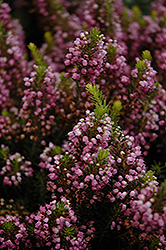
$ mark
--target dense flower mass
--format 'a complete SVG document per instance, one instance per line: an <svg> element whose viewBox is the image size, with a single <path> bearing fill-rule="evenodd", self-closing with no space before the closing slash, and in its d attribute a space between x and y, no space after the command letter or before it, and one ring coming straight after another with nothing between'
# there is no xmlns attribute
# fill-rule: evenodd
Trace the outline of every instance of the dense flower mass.
<svg viewBox="0 0 166 250"><path fill-rule="evenodd" d="M2 162L3 160L4 164L2 166L0 173L1 176L4 176L3 181L5 185L9 185L10 187L13 183L16 187L22 180L22 174L26 176L32 176L33 174L33 169L30 167L31 163L32 162L24 160L24 157L20 155L21 154L17 152L14 154L9 154L9 148L4 146L5 145L1 145L1 153L0 157Z"/></svg>
<svg viewBox="0 0 166 250"><path fill-rule="evenodd" d="M162 250L166 249L166 107L166 48L166 5L164 0L154 0L148 7L145 0L143 5L135 6L134 1L110 0L16 0L10 1L0 0L0 191L0 249L25 249L96 250L106 249L125 250Z"/></svg>
<svg viewBox="0 0 166 250"><path fill-rule="evenodd" d="M79 81L79 84L83 87L85 87L86 83L95 83L96 77L97 79L103 70L103 68L104 58L106 54L106 51L104 47L104 36L101 34L100 36L98 31L94 29L89 36L88 32L82 33L80 34L80 38L77 38L74 42L75 47L73 48L69 48L69 53L67 53L65 62L64 62L66 66L75 65L77 66L73 68L71 72L71 76L74 80ZM69 74L66 75L69 76Z"/></svg>
<svg viewBox="0 0 166 250"><path fill-rule="evenodd" d="M20 245L22 245L27 248L30 248L29 239L27 238L28 234L25 226L22 222L21 224L19 217L17 215L11 216L13 215L8 215L6 216L1 216L0 219L0 249L20 249Z"/></svg>
<svg viewBox="0 0 166 250"><path fill-rule="evenodd" d="M92 233L93 233L94 229L92 226L94 222L90 222L89 228L83 225L78 228L77 223L77 218L75 215L73 210L71 209L69 201L63 196L59 202L55 200L44 206L40 206L38 214L27 216L26 219L28 223L33 225L33 232L32 236L36 236L36 244L37 248L47 246L51 249L70 249L72 250L87 249L88 242L90 241Z"/></svg>
<svg viewBox="0 0 166 250"><path fill-rule="evenodd" d="M117 198L123 200L128 193L122 189L127 187L128 183L136 180L141 176L144 169L144 163L140 156L141 152L139 147L132 148L132 142L133 138L124 137L120 128L114 128L114 124L108 116L107 114L100 120L96 120L95 113L87 111L87 115L85 119L82 118L74 127L72 131L68 133L69 138L69 142L64 144L63 146L65 150L65 155L56 155L54 158L54 164L46 164L46 166L50 172L49 177L51 181L48 182L48 186L54 190L57 190L60 194L65 192L67 196L71 197L71 193L76 193L80 197L79 202L85 202L93 204L97 200L101 200L101 197L105 195L109 197L112 203ZM121 170L117 168L123 161L124 169ZM121 147L121 152L116 152L116 147ZM63 183L59 178L59 176L63 176ZM119 179L116 183L116 175ZM74 201L77 203L76 199L73 195ZM104 189L108 189L107 193Z"/></svg>
<svg viewBox="0 0 166 250"><path fill-rule="evenodd" d="M0 66L1 70L0 75L0 102L1 110L9 106L13 106L12 99L15 100L18 95L20 95L20 90L21 82L23 78L27 73L29 71L28 64L25 58L26 51L24 41L24 35L22 27L17 20L13 20L10 14L11 9L7 3L2 3L0 10Z"/></svg>
<svg viewBox="0 0 166 250"><path fill-rule="evenodd" d="M26 87L24 91L24 95L22 98L22 106L20 110L19 116L26 121L25 127L23 126L24 132L30 133L33 131L34 135L33 138L31 133L31 138L33 139L36 140L36 134L39 134L39 129L43 136L50 131L51 127L55 118L54 116L57 98L57 94L55 86L55 75L50 68L44 70L37 67L37 74L35 70L31 72L30 78L26 77L24 79L24 83ZM41 73L38 71L44 71Z"/></svg>

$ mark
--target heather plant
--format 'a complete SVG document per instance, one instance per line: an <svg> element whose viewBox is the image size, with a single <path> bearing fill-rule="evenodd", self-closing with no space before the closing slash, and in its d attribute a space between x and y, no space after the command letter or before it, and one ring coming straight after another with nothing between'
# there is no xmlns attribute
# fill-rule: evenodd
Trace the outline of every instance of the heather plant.
<svg viewBox="0 0 166 250"><path fill-rule="evenodd" d="M150 55L148 51L144 51L142 55L142 59L136 58L136 62L135 69L132 69L130 78L123 76L121 77L122 85L121 89L119 92L119 97L122 101L122 105L124 108L130 109L130 111L123 111L122 109L123 114L129 114L130 118L126 116L122 119L122 124L124 124L125 133L128 134L135 135L135 144L142 145L145 149L145 156L147 153L146 149L149 149L150 146L149 141L151 142L157 138L159 134L164 132L162 128L165 123L165 117L164 113L165 107L165 91L162 87L156 80L156 72L151 66L151 62ZM163 92L163 96L161 99L161 92ZM125 102L129 102L126 106ZM137 129L137 125L139 125L138 131ZM131 127L131 132L129 131Z"/></svg>
<svg viewBox="0 0 166 250"><path fill-rule="evenodd" d="M13 105L18 105L18 100L16 100L20 97L22 90L22 81L23 77L27 74L28 70L27 61L25 57L26 51L24 41L24 35L22 27L18 21L12 19L10 12L11 10L7 3L0 3L0 48L0 65L1 69L0 76L0 100L1 110L9 108L15 106Z"/></svg>
<svg viewBox="0 0 166 250"><path fill-rule="evenodd" d="M139 146L134 146L133 138L124 135L120 127L117 127L108 115L109 111L108 106L96 86L87 85L87 88L92 95L96 108L94 112L87 111L84 120L83 118L74 126L73 131L68 133L69 141L64 144L62 148L65 154L62 154L60 149L51 144L49 146L41 156L42 161L40 165L43 168L47 168L50 172L49 176L50 180L47 184L49 190L55 195L59 197L65 195L75 207L77 213L87 210L87 220L89 219L89 213L95 222L96 230L96 237L100 237L97 247L103 247L101 236L104 240L109 231L112 242L111 230L123 231L125 227L127 237L134 237L134 242L129 244L136 246L142 246L147 243L147 239L151 242L153 237L156 236L156 242L150 243L153 247L158 246L165 246L164 234L165 226L165 206L161 207L160 200L164 199L165 187L159 188L158 183L152 171L147 172L143 159L141 156L141 151ZM103 219L101 223L94 220L101 211L99 217ZM102 216L104 206L107 206L106 212L107 216ZM112 110L112 114L118 110L114 104L114 110ZM140 244L134 235L135 233L139 238ZM56 151L56 155L53 157L52 153ZM114 209L120 207L114 214ZM133 235L130 233L131 227L133 231ZM104 222L104 217L107 221L106 225ZM123 237L118 237L123 241ZM145 231L142 235L141 230ZM86 220L85 214L83 220Z"/></svg>
<svg viewBox="0 0 166 250"><path fill-rule="evenodd" d="M152 1L151 6L150 15L143 15L139 7L134 5L131 10L127 8L123 8L123 11L120 20L122 35L118 37L115 35L118 41L124 41L128 48L128 52L130 63L134 62L134 58L140 54L142 50L148 49L152 53L153 63L154 67L157 69L159 78L165 78L165 64L164 60L165 56L164 50L165 51L164 47L165 41L164 37L165 31L165 8L164 1Z"/></svg>
<svg viewBox="0 0 166 250"><path fill-rule="evenodd" d="M135 68L130 68L127 63L127 60L125 56L125 48L121 46L117 43L119 42L109 39L107 43L104 36L95 27L90 33L86 32L80 34L80 38L77 38L74 42L74 46L69 48L69 52L66 56L65 63L69 68L65 76L70 77L75 81L81 90L90 82L98 84L107 97L111 106L116 98L117 99L122 102L121 123L122 124L126 134L135 135L135 143L144 147L144 154L147 154L150 147L150 143L154 141L160 134L165 134L164 130L165 118L165 91L157 81L156 72L151 65L151 60L152 60L150 52L146 50L142 53L142 58L136 58Z"/></svg>
<svg viewBox="0 0 166 250"><path fill-rule="evenodd" d="M123 87L121 80L122 76L127 81L127 77L129 69L126 70L128 67L125 56L126 51L124 47L119 44L116 40L110 39L106 39L104 35L96 28L92 28L91 32L81 32L80 37L74 41L74 46L69 48L64 63L66 64L68 72L65 75L65 77L71 77L76 82L82 92L81 95L85 92L81 87L85 87L89 83L95 83L101 86L102 90L110 100L113 94L114 94L118 87L121 88Z"/></svg>
<svg viewBox="0 0 166 250"><path fill-rule="evenodd" d="M33 169L30 167L31 163L32 162L24 160L24 157L20 155L21 154L17 152L14 154L10 154L9 149L10 148L3 146L5 145L1 145L0 151L1 167L0 175L3 176L4 176L3 181L5 185L9 185L10 187L13 183L16 187L22 180L22 175L28 176L32 176L33 174Z"/></svg>
<svg viewBox="0 0 166 250"><path fill-rule="evenodd" d="M85 87L86 84L92 82L90 83L95 83L96 80L100 75L103 70L104 59L106 54L106 52L104 46L104 37L100 32L100 31L95 28L91 30L90 35L88 32L82 33L80 35L80 40L78 37L74 42L74 48L69 48L69 52L66 56L65 65L68 66L73 65L72 69L70 74L66 74L66 76L71 76L81 87Z"/></svg>
<svg viewBox="0 0 166 250"><path fill-rule="evenodd" d="M60 71L64 69L63 58L66 52L66 50L71 44L73 39L77 36L81 29L81 25L78 16L74 13L70 13L68 9L70 4L68 1L54 1L50 0L48 1L42 0L38 1L34 0L32 2L32 8L35 8L36 12L41 21L39 25L42 29L44 33L43 37L44 41L43 45L41 46L40 51L43 55L45 60L49 63L55 71Z"/></svg>
<svg viewBox="0 0 166 250"><path fill-rule="evenodd" d="M30 248L31 245L29 243L28 234L25 225L22 223L17 215L7 215L5 216L1 216L0 231L0 249L19 249L23 247L24 249L26 248Z"/></svg>
<svg viewBox="0 0 166 250"><path fill-rule="evenodd" d="M86 1L81 1L81 3L79 7L76 11L77 15L80 17L81 23L85 29L89 31L90 30L94 27L96 27L101 30L104 35L107 36L112 37L115 31L117 34L121 32L121 27L119 24L119 16L122 12L123 6L123 4L121 0L115 1L109 1L111 0L105 1L98 0L96 1L92 0L90 1L84 0Z"/></svg>
<svg viewBox="0 0 166 250"><path fill-rule="evenodd" d="M19 111L18 115L23 123L21 127L23 131L22 136L23 139L29 135L30 140L45 145L48 138L54 130L60 134L54 139L54 143L59 143L59 138L68 131L76 121L78 119L82 116L86 107L90 107L92 102L88 102L87 94L82 92L76 87L76 83L71 79L66 79L65 74L63 73L53 72L52 66L48 66L42 55L34 44L30 43L28 47L31 51L35 62L33 71L30 73L30 77L24 77L24 82L25 88L23 92L24 94L22 98L22 105Z"/></svg>
<svg viewBox="0 0 166 250"><path fill-rule="evenodd" d="M55 118L54 116L57 97L55 85L55 75L49 67L47 68L46 66L39 62L39 65L34 65L34 71L31 72L30 77L25 77L24 82L26 89L24 90L24 94L22 98L22 106L19 113L20 117L26 122L25 126L26 127L22 126L23 131L28 134L29 132L32 140L38 141L38 137L45 136L45 134L49 133L51 126L50 124L54 122ZM34 45L30 44L31 48Z"/></svg>
<svg viewBox="0 0 166 250"><path fill-rule="evenodd" d="M40 206L39 212L36 214L31 214L30 216L26 216L26 220L28 224L29 232L31 238L35 238L34 240L36 243L37 248L44 249L73 249L87 249L88 244L92 236L94 230L93 226L93 222L89 222L89 227L82 225L80 227L78 222L77 224L77 217L72 209L71 209L69 201L64 197L58 202L54 199L51 203L44 206Z"/></svg>

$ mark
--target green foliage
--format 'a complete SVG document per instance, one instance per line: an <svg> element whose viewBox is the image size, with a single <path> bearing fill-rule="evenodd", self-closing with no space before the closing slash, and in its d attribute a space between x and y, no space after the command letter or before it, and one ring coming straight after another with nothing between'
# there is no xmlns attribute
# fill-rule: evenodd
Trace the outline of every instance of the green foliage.
<svg viewBox="0 0 166 250"><path fill-rule="evenodd" d="M151 170L147 171L147 169L142 175L142 177L140 179L141 182L141 186L144 187L147 185L149 185L147 184L153 181L156 180L156 176L154 176L154 172Z"/></svg>
<svg viewBox="0 0 166 250"><path fill-rule="evenodd" d="M59 218L60 216L64 216L65 214L68 215L68 209L65 207L66 203L65 203L61 201L62 202L55 203L55 207L56 206L54 210L52 210L52 212L49 216L49 223L50 227L51 227L55 226L56 220L56 218Z"/></svg>
<svg viewBox="0 0 166 250"><path fill-rule="evenodd" d="M27 226L27 230L29 235L33 235L34 234L34 230L35 226L34 223L30 223L32 224L28 223Z"/></svg>
<svg viewBox="0 0 166 250"><path fill-rule="evenodd" d="M142 60L148 59L146 60L150 61L152 60L152 57L150 51L146 50L142 52Z"/></svg>
<svg viewBox="0 0 166 250"><path fill-rule="evenodd" d="M47 65L42 55L40 54L38 49L34 43L30 43L28 46L28 47L30 50L32 54L33 58L35 62L38 65L37 72L40 76L41 75L43 74L47 67Z"/></svg>
<svg viewBox="0 0 166 250"><path fill-rule="evenodd" d="M102 164L107 162L108 152L109 151L105 149L101 149L98 154L96 158L95 159L97 164L98 162L101 166Z"/></svg>
<svg viewBox="0 0 166 250"><path fill-rule="evenodd" d="M56 207L54 211L53 212L57 217L61 216L67 213L68 209L65 207L66 203L65 203L61 201L62 202L58 202L56 205Z"/></svg>
<svg viewBox="0 0 166 250"><path fill-rule="evenodd" d="M88 54L89 56L89 58L93 56L92 55L96 52L98 48L96 47L98 43L99 45L100 40L104 39L103 38L103 35L100 35L100 30L95 27L96 28L92 28L88 36L89 40L90 38L90 43L89 43L84 46L83 46L82 50L83 54ZM79 63L78 65L75 65L79 67Z"/></svg>
<svg viewBox="0 0 166 250"><path fill-rule="evenodd" d="M108 150L102 149L100 150L99 151L97 157L93 157L92 160L95 162L92 164L89 163L88 165L89 175L90 173L97 174L98 172L99 166L100 168L107 163L107 159L109 152L108 154Z"/></svg>
<svg viewBox="0 0 166 250"><path fill-rule="evenodd" d="M92 101L93 99L94 104L97 104L101 106L103 105L103 95L102 93L96 85L88 84L86 86L87 91L88 90L91 95Z"/></svg>
<svg viewBox="0 0 166 250"><path fill-rule="evenodd" d="M70 155L66 153L63 157L62 159L64 166L68 166L69 163L70 165L71 160L70 156L68 156Z"/></svg>
<svg viewBox="0 0 166 250"><path fill-rule="evenodd" d="M152 58L151 55L150 51L147 50L143 51L140 59L140 60L137 61L135 67L138 71L138 77L139 75L142 79L143 78L143 74L147 71L145 70L148 70L148 65L146 60L151 61Z"/></svg>
<svg viewBox="0 0 166 250"><path fill-rule="evenodd" d="M150 238L149 243L149 249L158 249L159 244L160 242L158 238L154 236L153 238Z"/></svg>
<svg viewBox="0 0 166 250"><path fill-rule="evenodd" d="M11 233L11 231L14 231L16 227L12 221L6 221L8 222L4 222L3 226L2 224L2 229L4 230L6 234Z"/></svg>
<svg viewBox="0 0 166 250"><path fill-rule="evenodd" d="M10 113L6 110L2 110L1 114L3 115L1 116L7 117L11 117L11 113Z"/></svg>
<svg viewBox="0 0 166 250"><path fill-rule="evenodd" d="M115 100L111 109L111 117L114 122L118 121L118 119L121 113L121 111L123 107L122 106L122 102L119 100Z"/></svg>
<svg viewBox="0 0 166 250"><path fill-rule="evenodd" d="M46 31L44 34L44 39L47 44L48 48L47 47L47 52L50 53L52 48L54 44L54 39L52 33L50 31Z"/></svg>
<svg viewBox="0 0 166 250"><path fill-rule="evenodd" d="M138 6L142 13L145 14L149 14L150 10L150 3L154 0L123 0L124 4L130 8L132 8L134 6Z"/></svg>
<svg viewBox="0 0 166 250"><path fill-rule="evenodd" d="M4 161L3 162L7 160L9 155L10 150L5 148L1 146L0 151L0 161Z"/></svg>
<svg viewBox="0 0 166 250"><path fill-rule="evenodd" d="M46 173L39 171L41 172L36 172L36 173L33 184L32 182L31 184L31 188L33 187L33 191L32 188L31 191L29 186L29 192L30 192L28 197L26 198L30 198L34 200L34 206L36 206L35 209L37 208L37 203L43 205L49 200L48 192L46 188L46 184L48 180L48 177L44 174Z"/></svg>
<svg viewBox="0 0 166 250"><path fill-rule="evenodd" d="M10 167L11 165L11 170L13 170L13 174L16 174L19 170L20 166L22 165L22 161L20 162L19 160L20 156L16 156L11 162L11 163Z"/></svg>
<svg viewBox="0 0 166 250"><path fill-rule="evenodd" d="M164 11L162 18L163 16L163 27L165 25L166 19L166 11Z"/></svg>
<svg viewBox="0 0 166 250"><path fill-rule="evenodd" d="M162 214L163 212L163 208L166 203L166 178L162 184L161 182L160 188L158 192L155 197L155 201L153 205L153 211L155 211Z"/></svg>
<svg viewBox="0 0 166 250"><path fill-rule="evenodd" d="M68 227L64 226L62 232L64 238L69 237L73 237L76 233L75 228L72 226Z"/></svg>
<svg viewBox="0 0 166 250"><path fill-rule="evenodd" d="M162 184L161 183L161 188L159 192L160 196L160 200L162 203L162 205L164 201L165 203L166 199L166 178Z"/></svg>
<svg viewBox="0 0 166 250"><path fill-rule="evenodd" d="M92 43L96 43L98 40L100 34L100 30L95 27L96 28L92 28L90 32L90 35L89 35L92 42Z"/></svg>
<svg viewBox="0 0 166 250"><path fill-rule="evenodd" d="M91 97L95 105L95 114L97 119L101 119L105 113L109 114L109 105L106 104L106 101L104 97L103 98L103 94L96 85L88 84L87 83L86 88L89 92L91 95Z"/></svg>
<svg viewBox="0 0 166 250"><path fill-rule="evenodd" d="M58 20L59 21L64 18L62 14L65 13L65 8L63 4L59 1L55 0L51 1L53 0L49 0L48 2L47 0L49 8L52 12L53 9L54 14L55 12L58 17L59 17Z"/></svg>
<svg viewBox="0 0 166 250"><path fill-rule="evenodd" d="M165 166L160 162L158 162L154 161L154 165L153 163L151 167L152 171L155 173L155 177L156 175L159 179L163 179L164 177L165 170Z"/></svg>
<svg viewBox="0 0 166 250"><path fill-rule="evenodd" d="M0 44L3 45L5 36L6 36L6 32L4 27L3 26L3 21L1 21L0 24Z"/></svg>
<svg viewBox="0 0 166 250"><path fill-rule="evenodd" d="M145 70L147 66L146 62L142 61L144 60L140 60L136 62L135 68L139 71L141 72Z"/></svg>
<svg viewBox="0 0 166 250"><path fill-rule="evenodd" d="M165 206L166 202L166 178L163 182L162 184L161 182L160 188L158 192L154 197L155 201L153 205L153 211L156 212L160 213L161 215L163 212L163 207Z"/></svg>
<svg viewBox="0 0 166 250"><path fill-rule="evenodd" d="M157 11L153 10L151 12L151 16L154 21L156 20L157 16L158 16Z"/></svg>
<svg viewBox="0 0 166 250"><path fill-rule="evenodd" d="M110 43L108 46L107 51L107 59L109 63L110 63L114 62L112 61L116 59L115 58L116 51L118 47L116 46L112 46L114 45Z"/></svg>
<svg viewBox="0 0 166 250"><path fill-rule="evenodd" d="M57 146L56 147L52 149L52 153L53 157L55 155L59 155L63 152L62 151L61 147Z"/></svg>
<svg viewBox="0 0 166 250"><path fill-rule="evenodd" d="M133 6L132 9L134 15L134 19L135 21L139 21L140 17L141 19L142 13L139 7L137 6Z"/></svg>
<svg viewBox="0 0 166 250"><path fill-rule="evenodd" d="M113 4L113 2L109 0L102 1L104 2L105 14L105 18L104 16L105 21L110 23L110 18L114 12L115 10ZM109 28L110 30L110 25Z"/></svg>

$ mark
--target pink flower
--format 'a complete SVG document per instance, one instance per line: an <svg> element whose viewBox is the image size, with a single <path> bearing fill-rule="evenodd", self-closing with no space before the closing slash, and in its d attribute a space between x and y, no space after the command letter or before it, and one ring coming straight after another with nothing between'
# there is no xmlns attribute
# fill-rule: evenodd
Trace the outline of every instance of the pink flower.
<svg viewBox="0 0 166 250"><path fill-rule="evenodd" d="M165 224L162 218L161 218L159 219L158 220L158 225L161 227L163 227Z"/></svg>

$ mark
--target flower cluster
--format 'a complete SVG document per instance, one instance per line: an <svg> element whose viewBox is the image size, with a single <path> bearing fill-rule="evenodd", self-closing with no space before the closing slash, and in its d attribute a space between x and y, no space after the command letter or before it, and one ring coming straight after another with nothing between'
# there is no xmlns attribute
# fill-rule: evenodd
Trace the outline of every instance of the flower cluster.
<svg viewBox="0 0 166 250"><path fill-rule="evenodd" d="M20 249L20 246L22 246L26 248L31 248L30 240L27 238L28 234L25 226L22 222L21 224L19 217L15 215L14 216L10 215L5 215L7 216L0 216L0 249L11 249L9 250L16 249Z"/></svg>
<svg viewBox="0 0 166 250"><path fill-rule="evenodd" d="M121 30L122 36L117 36L115 32L116 39L120 42L120 41L124 42L128 44L128 57L132 61L137 56L144 50L148 48L153 54L153 58L155 62L155 66L157 69L158 73L162 78L165 74L164 70L165 64L164 60L165 56L165 38L164 40L165 34L165 5L164 1L156 0L151 5L151 11L150 15L143 15L138 7L134 7L132 10L126 9L122 13L120 23Z"/></svg>
<svg viewBox="0 0 166 250"><path fill-rule="evenodd" d="M164 234L165 230L166 214L166 208L164 203L159 209L157 205L159 201L159 196L164 198L165 194L165 187L160 188L155 176L154 177L153 172L150 172L143 175L144 183L141 188L139 193L137 192L133 195L134 199L130 201L130 208L126 210L125 214L130 215L134 216L133 217L131 221L133 227L138 228L140 228L144 233L144 237L142 234L142 239L143 237L145 241L151 238L151 235L155 235L158 239L159 243L159 246L163 248L160 249L165 249L166 244L166 240Z"/></svg>
<svg viewBox="0 0 166 250"><path fill-rule="evenodd" d="M20 114L21 118L25 120L27 124L23 127L23 131L29 133L33 131L34 137L31 133L31 139L37 140L38 139L34 136L38 136L35 132L41 132L43 136L50 131L51 127L55 119L54 115L55 111L57 96L55 85L55 75L52 71L51 68L47 68L43 73L42 71L42 76L35 71L31 72L30 78L26 77L24 79L24 83L27 88L24 91L24 95L22 98L22 106L20 110ZM39 66L37 69L41 70Z"/></svg>
<svg viewBox="0 0 166 250"><path fill-rule="evenodd" d="M103 65L105 56L107 52L106 51L104 45L104 36L96 29L92 29L91 33L86 32L80 34L80 38L77 38L74 42L74 48L70 47L69 49L69 53L67 53L65 62L64 62L66 66L67 66L73 65L74 67L71 71L71 72L66 74L66 76L71 76L74 80L79 81L79 85L83 87L88 83L95 83L96 80L99 76L103 70Z"/></svg>
<svg viewBox="0 0 166 250"><path fill-rule="evenodd" d="M33 169L30 167L31 163L30 161L24 160L24 157L20 155L21 154L17 152L14 154L9 154L9 148L4 146L5 145L1 145L0 152L0 157L2 162L1 164L1 168L0 175L3 176L4 176L3 181L4 184L7 185L11 186L13 183L16 187L22 180L22 175L29 176L33 176Z"/></svg>
<svg viewBox="0 0 166 250"><path fill-rule="evenodd" d="M56 149L57 147L51 142L50 141L48 147L45 147L45 148L41 155L40 156L41 162L39 164L40 167L44 169L44 168L49 169L49 165L50 167L52 162L53 164L53 156L57 153ZM61 148L59 148L60 152L59 153L61 152Z"/></svg>
<svg viewBox="0 0 166 250"><path fill-rule="evenodd" d="M0 42L0 68L2 69L0 73L0 100L1 110L5 108L13 105L12 100L10 99L14 99L16 103L16 98L21 95L20 90L21 82L23 78L29 70L27 62L25 58L26 51L24 41L24 34L21 26L19 22L12 19L10 15L11 9L7 3L2 3L0 11L0 37L1 35Z"/></svg>
<svg viewBox="0 0 166 250"><path fill-rule="evenodd" d="M106 36L112 37L112 34L116 32L117 36L121 34L121 26L119 25L120 21L119 16L122 13L123 5L121 0L116 1L114 0L103 1L85 0L86 1L81 1L80 6L77 8L76 13L79 17L81 22L85 27L88 30L92 29L90 28L96 27L100 29Z"/></svg>
<svg viewBox="0 0 166 250"><path fill-rule="evenodd" d="M141 145L144 149L144 154L147 155L150 147L150 143L154 141L161 133L162 135L166 132L162 128L165 123L165 115L164 115L166 107L165 96L165 91L160 84L156 83L156 71L152 68L151 64L150 55L148 51L144 51L141 59L137 58L135 68L131 72L130 77L128 76L122 75L121 80L121 84L122 86L117 93L119 94L118 97L121 101L124 107L128 109L128 111L124 110L125 115L120 122L122 122L125 134L129 134L135 137L135 145ZM125 105L128 101L129 105Z"/></svg>
<svg viewBox="0 0 166 250"><path fill-rule="evenodd" d="M41 29L44 30L44 39L45 41L41 47L39 51L43 54L44 58L52 68L58 72L64 69L64 65L63 60L68 47L72 45L72 40L77 37L82 28L79 18L75 13L70 14L68 9L70 4L72 5L72 3L68 3L68 1L60 2L62 1L55 1L49 0L51 1L41 0L34 0L32 4L32 8L35 8L36 12L39 16L42 21L39 25L42 25Z"/></svg>
<svg viewBox="0 0 166 250"><path fill-rule="evenodd" d="M59 192L60 197L64 192L66 196L79 206L83 203L88 207L95 202L103 199L107 197L112 202L119 200L126 202L125 198L127 196L126 188L132 186L142 175L145 169L145 165L143 160L141 157L141 151L139 146L135 147L132 146L133 137L124 136L120 128L115 128L113 123L108 115L106 113L100 121L95 117L95 113L87 111L86 116L83 120L83 118L74 126L72 131L68 133L69 141L63 145L64 155L58 154L53 157L49 154L45 154L52 151L50 146L41 156L43 160L40 164L41 167L46 167L50 172L49 176L48 189L52 191L55 196L55 191ZM77 196L72 195L76 192ZM123 165L122 169L119 167ZM123 208L126 206L125 203Z"/></svg>
<svg viewBox="0 0 166 250"><path fill-rule="evenodd" d="M110 130L112 127L110 118L106 116L103 120L97 122L93 113L88 114L85 119L81 119L71 132L68 133L69 138L69 142L63 146L67 150L64 156L62 155L56 155L54 158L54 165L48 166L50 172L49 177L51 181L48 182L48 187L58 191L60 193L65 192L70 198L71 194L77 192L80 197L79 202L84 202L87 200L88 203L93 203L95 199L100 199L102 189L108 185L110 177L116 174L117 170L113 166L114 160L107 149L110 134ZM64 175L63 182L59 179L60 175ZM77 150L79 147L79 157ZM96 128L98 132L96 135ZM75 199L77 197L72 197Z"/></svg>
<svg viewBox="0 0 166 250"><path fill-rule="evenodd" d="M148 174L145 174L145 165L141 155L141 151L139 146L134 147L133 141L132 137L124 136L120 128L114 128L114 124L106 113L100 121L95 117L96 113L87 111L86 117L81 119L74 127L72 131L68 133L69 141L63 145L64 155L57 154L53 158L50 154L55 147L52 143L41 156L44 163L40 165L47 168L50 172L49 176L50 180L47 184L49 190L60 197L64 195L78 208L85 205L88 209L101 202L108 200L112 203L118 203L120 208L119 212L112 216L110 222L111 230L122 230L125 219L133 215L133 222L131 227L138 227L138 223L137 219L141 219L144 221L145 225L140 221L140 229L146 231L145 228L149 228L149 223L153 230L146 229L149 233L151 231L158 236L162 231L157 225L163 227L160 223L164 215L159 216L159 223L152 225L147 217L148 210L155 201L155 195L159 192L158 183L153 175L153 181L148 180ZM139 218L137 218L138 210L142 213ZM150 213L157 215L151 208ZM141 203L138 199L142 199ZM140 190L140 184L142 188Z"/></svg>
<svg viewBox="0 0 166 250"><path fill-rule="evenodd" d="M77 218L74 212L71 208L69 201L63 196L59 202L55 200L44 206L40 206L39 212L34 215L26 216L26 219L29 224L33 226L33 234L35 237L37 247L49 247L49 249L62 249L66 250L68 249L75 250L84 249L88 249L87 246L92 236L94 229L92 226L94 222L90 222L89 228L83 225L79 228L77 224Z"/></svg>

